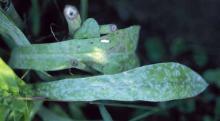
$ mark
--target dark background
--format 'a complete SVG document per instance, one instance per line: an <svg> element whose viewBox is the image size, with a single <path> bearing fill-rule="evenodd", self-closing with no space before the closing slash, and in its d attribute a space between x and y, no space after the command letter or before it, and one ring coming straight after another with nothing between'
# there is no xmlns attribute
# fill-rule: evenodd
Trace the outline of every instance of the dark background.
<svg viewBox="0 0 220 121"><path fill-rule="evenodd" d="M88 16L96 19L101 24L114 23L118 25L118 28L124 28L133 25L140 25L141 27L140 37L137 52L143 65L161 62L175 61L186 65L195 70L205 78L210 84L207 90L200 95L194 98L168 102L162 103L136 102L132 103L144 106L153 106L162 108L173 103L177 103L177 105L168 109L163 110L148 116L142 120L155 121L218 121L220 113L220 100L219 96L220 82L220 73L219 69L220 65L220 13L220 0L135 0L90 0L88 6ZM29 0L13 0L16 9L25 21L27 25L24 31L31 41L33 43L42 43L55 42L55 40L51 33L50 26L52 24L53 31L57 34L57 38L61 40L65 39L67 36L67 24L63 15L63 9L66 4L73 4L80 10L80 0L38 0L37 5ZM130 108L123 108L107 106L107 108L112 116L113 119L120 121L126 121L139 113L146 112L145 110L137 110ZM84 104L82 109L86 118L90 120L97 120L102 118L96 105ZM45 106L50 107L50 105L60 105L68 113L68 103L46 102ZM0 41L2 48L8 49L4 44ZM35 120L37 121L41 119L37 116L36 116Z"/></svg>

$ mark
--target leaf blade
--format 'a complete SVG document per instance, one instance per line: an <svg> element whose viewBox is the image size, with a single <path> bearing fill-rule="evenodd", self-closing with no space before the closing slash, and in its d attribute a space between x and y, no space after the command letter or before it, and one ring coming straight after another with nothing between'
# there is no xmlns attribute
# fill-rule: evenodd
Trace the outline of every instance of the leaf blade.
<svg viewBox="0 0 220 121"><path fill-rule="evenodd" d="M53 100L72 101L84 101L107 100L130 101L134 101L139 100L156 102L187 98L195 96L202 92L208 85L203 79L203 78L193 71L187 67L177 63L160 63L141 67L124 72L118 74L110 75L104 75L84 78L74 79L66 79L58 81L51 82L45 83L41 83L34 85L35 91L37 96L43 96Z"/></svg>
<svg viewBox="0 0 220 121"><path fill-rule="evenodd" d="M75 39L61 42L45 44L33 44L29 46L14 48L9 62L12 67L18 69L32 69L40 71L49 71L60 70L74 67L82 70L91 71L91 68L106 74L113 73L121 72L121 71L130 69L138 66L139 64L137 57L135 54L138 39L139 27L137 26L133 26L128 28L116 31L104 37L106 39L110 40L110 43L104 43L100 42L101 38L81 39ZM103 66L107 67L106 72ZM119 70L113 70L117 68ZM125 62L129 62L128 64Z"/></svg>

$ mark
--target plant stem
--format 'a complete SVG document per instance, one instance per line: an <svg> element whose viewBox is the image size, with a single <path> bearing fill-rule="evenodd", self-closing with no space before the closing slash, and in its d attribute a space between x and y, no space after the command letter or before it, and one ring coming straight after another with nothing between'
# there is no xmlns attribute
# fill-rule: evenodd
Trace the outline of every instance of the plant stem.
<svg viewBox="0 0 220 121"><path fill-rule="evenodd" d="M87 18L88 14L88 0L81 0L81 8L80 12L81 12L82 21L86 21L84 20Z"/></svg>
<svg viewBox="0 0 220 121"><path fill-rule="evenodd" d="M147 106L143 106L131 104L124 104L120 103L108 102L92 102L89 104L95 104L99 105L102 104L106 106L118 107L122 107L133 108L140 109L151 110L155 108L156 107Z"/></svg>
<svg viewBox="0 0 220 121"><path fill-rule="evenodd" d="M103 104L99 104L101 105L98 105L101 115L104 121L113 121L113 120L111 116Z"/></svg>
<svg viewBox="0 0 220 121"><path fill-rule="evenodd" d="M0 10L2 10L8 17L12 19L12 20L20 29L24 29L25 28L25 24L24 24L22 19L15 9L13 4L12 1L8 0L0 0L1 3L0 4L5 4L6 5L5 8L1 8L0 6Z"/></svg>
<svg viewBox="0 0 220 121"><path fill-rule="evenodd" d="M139 115L136 117L129 120L130 121L139 121L144 118L146 118L146 117L151 115L155 113L161 111L158 109L153 109L155 110L148 111L144 113Z"/></svg>

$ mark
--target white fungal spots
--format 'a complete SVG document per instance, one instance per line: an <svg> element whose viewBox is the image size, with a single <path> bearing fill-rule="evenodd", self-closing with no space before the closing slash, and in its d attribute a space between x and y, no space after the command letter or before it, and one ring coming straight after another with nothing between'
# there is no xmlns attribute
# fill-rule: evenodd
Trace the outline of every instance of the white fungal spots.
<svg viewBox="0 0 220 121"><path fill-rule="evenodd" d="M111 24L111 31L113 32L117 30L117 26L115 24Z"/></svg>
<svg viewBox="0 0 220 121"><path fill-rule="evenodd" d="M71 20L75 18L78 14L78 10L76 9L77 8L71 5L66 5L64 9L64 14L67 19L71 19Z"/></svg>
<svg viewBox="0 0 220 121"><path fill-rule="evenodd" d="M162 67L160 66L158 66L157 69L157 71L162 71Z"/></svg>
<svg viewBox="0 0 220 121"><path fill-rule="evenodd" d="M162 64L156 64L153 66L145 66L134 69L117 74L109 75L105 75L82 78L74 79L67 79L48 83L44 84L36 84L36 94L39 96L47 97L51 99L67 101L83 101L106 100L133 101L140 100L158 102L186 98L198 95L200 93L207 87L207 83L198 74L184 66L180 65L180 64L175 67L168 63L164 63ZM165 73L170 73L170 77L166 75L161 75L167 77L167 79L159 77L162 70ZM102 50L95 49L95 52ZM181 75L181 78L177 77L177 75ZM98 56L96 55L91 55L91 57Z"/></svg>
<svg viewBox="0 0 220 121"><path fill-rule="evenodd" d="M104 43L110 43L110 40L106 39L101 39L101 42Z"/></svg>
<svg viewBox="0 0 220 121"><path fill-rule="evenodd" d="M181 72L179 70L176 70L173 72L173 76L177 77L181 75Z"/></svg>

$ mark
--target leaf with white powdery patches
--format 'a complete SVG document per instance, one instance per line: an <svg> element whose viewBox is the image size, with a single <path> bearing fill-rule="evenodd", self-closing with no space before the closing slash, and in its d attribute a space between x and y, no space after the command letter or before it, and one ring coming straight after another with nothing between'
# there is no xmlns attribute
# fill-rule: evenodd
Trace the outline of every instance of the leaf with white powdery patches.
<svg viewBox="0 0 220 121"><path fill-rule="evenodd" d="M137 44L140 26L132 26L125 29L118 30L112 33L107 35L100 38L80 39L74 39L61 42L45 44L34 44L27 46L18 47L13 49L10 60L10 64L13 68L18 69L31 69L41 71L50 71L66 69L74 67L82 70L89 71L92 69L100 72L106 74L111 74L121 72L139 66L139 63L135 52ZM100 42L103 38L110 41L109 43Z"/></svg>
<svg viewBox="0 0 220 121"><path fill-rule="evenodd" d="M84 101L107 100L130 101L134 101L138 100L158 102L159 101L166 101L191 97L195 96L205 90L208 85L201 76L189 68L183 65L176 63L158 63L160 64L155 64L136 68L128 71L112 75L105 75L74 79L66 79L52 82L35 84L33 87L36 96L43 96L49 99L55 100L66 101Z"/></svg>

